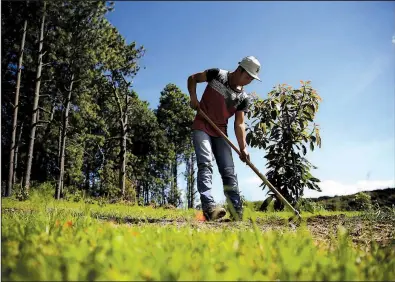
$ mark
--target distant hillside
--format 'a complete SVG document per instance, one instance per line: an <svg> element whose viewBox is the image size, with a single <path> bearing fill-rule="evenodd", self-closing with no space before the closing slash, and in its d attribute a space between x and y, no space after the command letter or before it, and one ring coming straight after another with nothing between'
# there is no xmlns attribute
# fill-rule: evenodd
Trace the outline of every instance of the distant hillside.
<svg viewBox="0 0 395 282"><path fill-rule="evenodd" d="M337 196L331 197L327 196L323 196L318 198L308 198L308 200L318 203L323 205L326 210L356 210L357 204L354 197L358 194L351 194L353 195ZM368 191L363 192L367 194L371 197L372 204L376 204L377 202L380 207L386 206L390 207L395 204L395 188L389 188L385 189L378 190Z"/></svg>
<svg viewBox="0 0 395 282"><path fill-rule="evenodd" d="M356 199L357 193L356 194L341 196L336 196L332 197L328 196L324 196L317 198L307 198L305 199L316 203L323 206L325 210L332 211L355 211L361 209L361 202ZM376 203L381 207L392 207L392 205L395 205L395 188L387 188L385 189L362 192L370 196L372 205L375 205ZM266 210L267 204L265 201L252 201L250 203L252 208L257 211L262 211Z"/></svg>

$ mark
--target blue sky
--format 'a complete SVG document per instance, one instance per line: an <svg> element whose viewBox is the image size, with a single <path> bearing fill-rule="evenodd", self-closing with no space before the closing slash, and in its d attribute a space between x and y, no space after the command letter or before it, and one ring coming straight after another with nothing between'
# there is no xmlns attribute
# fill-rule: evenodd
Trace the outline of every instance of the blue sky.
<svg viewBox="0 0 395 282"><path fill-rule="evenodd" d="M146 48L146 54L140 63L143 67L134 80L134 87L141 99L148 101L152 109L157 107L161 91L167 83L175 83L187 94L187 77L192 73L215 67L230 70L235 69L238 61L245 56L254 55L260 60L262 67L260 75L262 82L255 81L247 87L246 91L254 91L263 99L276 84L286 83L298 88L301 80L310 80L323 99L316 120L321 129L322 148L308 154L308 159L319 168L311 172L321 180L322 193L316 193L306 190L305 195L310 196L351 194L360 191L395 186L395 118L394 114L395 64L395 44L391 41L394 34L395 2L179 2L126 2L118 1L108 18L126 39L128 43L135 41ZM265 193L259 187L261 182L250 168L239 160L234 152L235 164L242 194L249 200L265 199ZM264 152L250 147L251 160L262 173L266 174ZM215 165L212 193L218 202L223 201L222 182ZM229 121L229 137L236 144L232 117ZM197 89L199 100L206 85L200 84ZM185 187L184 181L179 179L180 186Z"/></svg>

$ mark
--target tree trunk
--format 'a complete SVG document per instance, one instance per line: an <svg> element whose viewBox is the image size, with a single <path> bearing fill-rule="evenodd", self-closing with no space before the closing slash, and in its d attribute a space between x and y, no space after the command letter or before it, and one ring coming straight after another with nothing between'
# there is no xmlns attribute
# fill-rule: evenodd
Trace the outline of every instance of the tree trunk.
<svg viewBox="0 0 395 282"><path fill-rule="evenodd" d="M59 126L58 139L58 146L57 163L57 164L60 169L60 162L61 154L60 156L61 150L62 130L63 119L63 115L62 118L61 122Z"/></svg>
<svg viewBox="0 0 395 282"><path fill-rule="evenodd" d="M171 161L170 160L169 170L168 172L170 183L168 197L170 198L171 196L172 189L174 180L173 179L173 170L172 165L173 165Z"/></svg>
<svg viewBox="0 0 395 282"><path fill-rule="evenodd" d="M162 206L165 205L165 186L162 186Z"/></svg>
<svg viewBox="0 0 395 282"><path fill-rule="evenodd" d="M145 191L145 197L144 195L145 204L148 205L149 203L149 189L147 184Z"/></svg>
<svg viewBox="0 0 395 282"><path fill-rule="evenodd" d="M92 176L92 183L91 187L92 187L91 191L96 191L95 186L96 185L95 178L96 177ZM90 189L86 190L89 191L90 191Z"/></svg>
<svg viewBox="0 0 395 282"><path fill-rule="evenodd" d="M122 196L125 196L125 190L126 170L126 154L127 136L127 132L126 128L127 120L127 116L125 113L125 118L123 122L122 123L122 132L121 151L121 157L119 175L119 182L120 188L122 192Z"/></svg>
<svg viewBox="0 0 395 282"><path fill-rule="evenodd" d="M69 112L71 101L72 91L74 80L74 74L72 74L70 84L70 86L68 90L68 94L64 111L64 115L63 122L61 137L60 161L60 171L59 175L57 188L56 193L56 199L60 199L61 193L63 192L64 182L64 172L65 156L66 136L68 125Z"/></svg>
<svg viewBox="0 0 395 282"><path fill-rule="evenodd" d="M87 154L86 156L86 160L85 158L86 163L86 167L85 176L86 174L85 181L85 190L87 190L88 191L90 187L90 165Z"/></svg>
<svg viewBox="0 0 395 282"><path fill-rule="evenodd" d="M195 198L195 196L197 192L198 191L194 189L196 180L195 175L195 167L196 157L194 153L192 153L189 158L188 158L186 163L187 177L187 196L188 208L194 208Z"/></svg>
<svg viewBox="0 0 395 282"><path fill-rule="evenodd" d="M170 204L172 203L173 195L172 196L173 192L174 183L173 170L174 172L173 168L173 164L174 163L170 162L170 168L168 174L169 172L170 181L170 185L169 189L170 187L168 194L168 203Z"/></svg>
<svg viewBox="0 0 395 282"><path fill-rule="evenodd" d="M138 180L136 182L136 189L135 187L136 194L135 201L136 199L136 204L139 205L139 199L140 195L141 191L140 193L142 182Z"/></svg>
<svg viewBox="0 0 395 282"><path fill-rule="evenodd" d="M18 156L19 148L21 140L23 128L24 122L22 122L21 126L20 124L20 129L18 139L16 143L15 154L14 168L13 173L13 184L17 183L16 182L16 175L18 160Z"/></svg>
<svg viewBox="0 0 395 282"><path fill-rule="evenodd" d="M104 197L105 193L103 190L103 181L100 175L99 178L100 183L99 186L100 184L99 189L100 192L99 192L101 196L103 195Z"/></svg>
<svg viewBox="0 0 395 282"><path fill-rule="evenodd" d="M146 204L146 199L145 195L147 187L147 183L144 183L142 191L142 202L141 200L142 206L145 206Z"/></svg>
<svg viewBox="0 0 395 282"><path fill-rule="evenodd" d="M193 154L191 154L190 161L189 170L190 186L190 204L189 208L193 208L194 206L194 170L193 165L194 167L193 158Z"/></svg>
<svg viewBox="0 0 395 282"><path fill-rule="evenodd" d="M14 106L14 112L12 130L12 135L10 153L9 171L8 182L5 196L11 196L13 184L15 183L14 180L15 173L14 171L16 164L16 148L15 150L16 142L17 118L18 114L19 104L19 98L20 88L21 76L23 60L24 48L26 35L27 25L27 21L25 19L23 29L22 40L20 48L17 72L18 70L17 78L15 95Z"/></svg>
<svg viewBox="0 0 395 282"><path fill-rule="evenodd" d="M43 45L44 29L45 23L46 7L46 3L44 0L43 14L41 22L40 36L39 43L39 49L38 62L36 78L36 83L34 101L32 114L31 129L30 136L27 162L25 180L24 188L25 192L28 192L30 185L30 178L34 147L35 137L37 122L37 115L39 98L41 78L43 51L42 53Z"/></svg>
<svg viewBox="0 0 395 282"><path fill-rule="evenodd" d="M186 161L186 173L187 187L186 194L187 204L187 208L190 208L191 206L191 179L190 174L191 172L190 167L191 161L191 157L189 157L185 159Z"/></svg>
<svg viewBox="0 0 395 282"><path fill-rule="evenodd" d="M190 189L191 191L190 184L189 169L188 167L187 183L187 189L186 193L187 201L187 208L189 209L191 206L191 196Z"/></svg>
<svg viewBox="0 0 395 282"><path fill-rule="evenodd" d="M177 207L179 202L178 193L178 185L177 181L178 177L177 173L178 173L177 156L176 156L174 161L173 172L174 181L173 192L173 204L176 208Z"/></svg>
<svg viewBox="0 0 395 282"><path fill-rule="evenodd" d="M43 140L48 140L49 135L50 133L51 127L54 117L56 104L54 102L51 107L51 113L49 121L47 124L44 135Z"/></svg>
<svg viewBox="0 0 395 282"><path fill-rule="evenodd" d="M193 153L192 152L191 159L191 167L190 165L191 173L191 181L190 185L191 189L191 208L194 208L195 199L197 192L197 190L195 190L195 185L196 181L195 172L196 155Z"/></svg>
<svg viewBox="0 0 395 282"><path fill-rule="evenodd" d="M118 106L119 114L119 121L121 126L121 130L122 136L120 145L121 149L120 155L121 159L119 165L119 187L121 191L122 196L125 196L125 190L126 170L126 155L127 135L128 115L127 110L128 112L129 97L127 94L125 100L126 104L126 108L123 111L119 96L117 92L117 87L116 89L115 85L113 81L114 86L113 87L113 92L116 102ZM114 77L115 73L112 74L112 79L114 79Z"/></svg>
<svg viewBox="0 0 395 282"><path fill-rule="evenodd" d="M172 180L171 181L170 189L168 199L168 203L174 206L178 206L179 202L178 192L177 187L177 158L171 162L171 168L169 172Z"/></svg>

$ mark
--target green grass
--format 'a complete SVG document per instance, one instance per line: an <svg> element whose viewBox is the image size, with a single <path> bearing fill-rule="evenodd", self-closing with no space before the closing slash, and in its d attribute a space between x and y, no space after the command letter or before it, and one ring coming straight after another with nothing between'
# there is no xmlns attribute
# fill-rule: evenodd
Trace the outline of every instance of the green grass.
<svg viewBox="0 0 395 282"><path fill-rule="evenodd" d="M50 210L52 209L67 210L71 212L89 214L93 217L110 218L120 221L130 218L143 220L148 219L161 220L191 220L195 219L197 211L192 209L170 209L134 206L128 206L120 204L109 204L102 206L96 203L91 204L89 203L80 202L56 201L51 198L43 199L35 198L29 201L19 201L11 198L2 199L2 208L11 208L28 211L31 210ZM287 219L292 216L292 212L257 212L255 211L247 213L247 216L251 217L255 220L282 219ZM303 212L302 217L306 219L307 218L319 215L324 216L330 216L342 214L351 217L360 215L360 212L336 212L321 211L313 213Z"/></svg>
<svg viewBox="0 0 395 282"><path fill-rule="evenodd" d="M168 210L110 205L104 207L64 202L57 204L52 201L18 202L7 199L2 201L2 209L16 208L13 212L2 213L2 280L44 280L130 280L315 280L395 280L395 252L393 248L380 248L375 244L368 250L353 245L346 229L339 228L337 239L333 239L328 243L315 241L307 229L302 227L297 230L260 232L254 225L247 228L228 227L204 228L205 223L180 225L170 224L162 226L154 224L130 225L98 220L91 216L92 211L104 214L124 216L166 218L192 220L196 212L189 210ZM282 213L277 217L285 217L288 213ZM332 215L335 213L325 213L321 215Z"/></svg>
<svg viewBox="0 0 395 282"><path fill-rule="evenodd" d="M118 204L108 204L104 206L100 206L97 204L91 204L80 202L77 203L64 201L25 201L23 202L11 199L4 199L2 202L2 208L12 208L24 210L50 210L52 209L65 210L70 212L88 214L94 217L109 217L119 219L130 217L141 219L172 219L176 220L178 219L183 220L194 217L194 210L177 210L179 209L172 210L161 208L157 208L134 206L129 206Z"/></svg>

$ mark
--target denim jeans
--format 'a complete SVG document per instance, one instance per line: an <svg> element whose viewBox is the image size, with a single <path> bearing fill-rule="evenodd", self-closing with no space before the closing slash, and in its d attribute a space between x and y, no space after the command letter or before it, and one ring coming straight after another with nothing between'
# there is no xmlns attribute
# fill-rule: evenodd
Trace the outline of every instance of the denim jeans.
<svg viewBox="0 0 395 282"><path fill-rule="evenodd" d="M221 137L212 137L203 131L197 130L193 130L193 142L197 159L198 172L197 175L197 188L200 196L202 207L204 211L216 204L211 194L212 184L212 177L213 169L212 162L215 158L223 183L224 195L226 196L228 204L232 204L236 212L241 212L242 206L239 192L237 176L234 169L234 164L230 145Z"/></svg>

